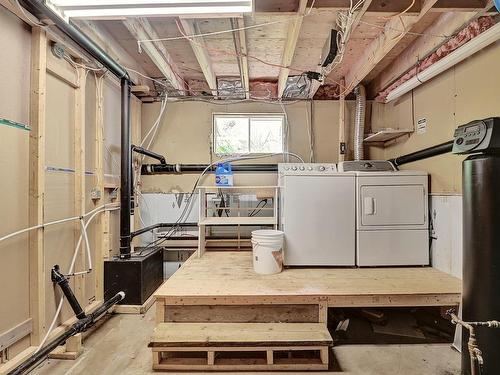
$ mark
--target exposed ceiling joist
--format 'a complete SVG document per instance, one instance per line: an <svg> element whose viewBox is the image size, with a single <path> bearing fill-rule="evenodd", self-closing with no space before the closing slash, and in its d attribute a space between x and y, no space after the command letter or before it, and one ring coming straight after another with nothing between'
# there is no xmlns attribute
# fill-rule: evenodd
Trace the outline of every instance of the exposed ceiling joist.
<svg viewBox="0 0 500 375"><path fill-rule="evenodd" d="M351 68L348 72L345 77L346 86L344 90L347 94L352 91L371 71L398 43L411 29L431 8L437 0L425 0L422 6L422 9L417 16L409 16L405 15L391 18L386 24L385 28L378 37L369 44L360 58Z"/></svg>
<svg viewBox="0 0 500 375"><path fill-rule="evenodd" d="M365 15L373 0L365 0L365 1L360 9L354 13L354 17L346 43L344 50L348 50L349 47L352 42L349 36L353 34L358 26L362 17ZM309 96L311 98L313 98L321 84L319 81L314 80L311 85ZM333 63L322 72L323 75L327 77L334 67Z"/></svg>
<svg viewBox="0 0 500 375"><path fill-rule="evenodd" d="M474 9L483 8L486 0L437 0L435 7L430 11L437 12L460 11L473 11ZM367 15L387 15L400 13L407 8L411 1L401 1L373 0L370 7L367 10ZM282 0L255 0L255 12L297 12L298 8L298 1ZM317 0L313 4L314 8L329 8L333 10L347 10L350 6L351 0ZM415 4L405 13L410 14L418 14L422 9L423 1L415 1Z"/></svg>
<svg viewBox="0 0 500 375"><path fill-rule="evenodd" d="M290 70L288 67L291 65L298 39L299 39L300 31L302 25L303 17L302 17L305 13L307 4L307 0L300 0L298 12L298 16L289 23L287 38L285 46L282 57L282 61L278 79L278 97L281 98L285 89L288 77Z"/></svg>
<svg viewBox="0 0 500 375"><path fill-rule="evenodd" d="M147 39L160 39L156 32L147 19L141 18L129 18L122 22L137 41L141 40L141 48L149 57L158 68L172 87L182 93L187 88L185 82L180 77L177 69L167 50L161 42L155 41L150 41Z"/></svg>
<svg viewBox="0 0 500 375"><path fill-rule="evenodd" d="M247 54L248 54L246 38L246 34L244 29L245 25L243 18L238 18L230 20L233 28L234 29L241 29L236 31L234 36L236 53L238 56L240 74L242 85L245 91L245 96L248 100L250 96L249 77L249 68Z"/></svg>
<svg viewBox="0 0 500 375"><path fill-rule="evenodd" d="M369 97L373 97L386 88L421 60L431 53L445 41L441 38L437 38L419 37L416 41L403 51L403 53L378 75L373 79L368 88L368 93ZM481 16L489 10L494 2L490 0L482 9L476 12L462 12L458 13L454 12L444 14L425 32L435 35L453 35L464 27L473 20Z"/></svg>
<svg viewBox="0 0 500 375"><path fill-rule="evenodd" d="M194 38L189 38L188 40L199 64L201 68L206 81L214 97L217 93L217 82L215 73L212 67L211 59L206 49L204 41L202 37L198 37ZM196 35L201 33L197 25L195 20L191 19L185 19L181 18L179 21L184 31L184 35Z"/></svg>

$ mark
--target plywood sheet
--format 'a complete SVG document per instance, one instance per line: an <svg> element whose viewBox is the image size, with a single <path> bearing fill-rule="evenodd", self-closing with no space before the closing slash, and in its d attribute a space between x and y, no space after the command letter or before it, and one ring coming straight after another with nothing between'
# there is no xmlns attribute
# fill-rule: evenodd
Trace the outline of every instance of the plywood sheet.
<svg viewBox="0 0 500 375"><path fill-rule="evenodd" d="M0 50L3 51L0 66L0 117L29 125L30 79L30 62L31 38L30 27L0 5ZM0 182L0 191L2 195L2 219L0 219L0 237L29 226L28 217L29 173L29 132L0 124L0 168L2 175ZM28 235L25 234L0 242L0 284L2 288L0 295L0 333L7 331L29 318L29 266ZM9 349L9 354L14 356L29 346L29 336Z"/></svg>
<svg viewBox="0 0 500 375"><path fill-rule="evenodd" d="M202 258L192 257L168 280L155 292L155 296L162 298L176 297L189 298L207 297L211 298L220 297L228 299L238 297L248 298L249 303L255 298L271 297L270 301L283 297L290 299L303 298L304 303L314 297L357 296L382 296L415 295L450 294L458 296L461 290L460 280L435 269L427 267L409 268L294 268L286 269L281 273L273 275L258 275L253 270L251 252L206 252Z"/></svg>

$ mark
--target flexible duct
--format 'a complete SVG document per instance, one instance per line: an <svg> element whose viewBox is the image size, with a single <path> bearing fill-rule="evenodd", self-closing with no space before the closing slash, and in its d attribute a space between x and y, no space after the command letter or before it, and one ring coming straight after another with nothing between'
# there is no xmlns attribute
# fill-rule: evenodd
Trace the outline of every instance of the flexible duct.
<svg viewBox="0 0 500 375"><path fill-rule="evenodd" d="M354 92L356 96L356 106L355 121L354 144L354 160L363 160L364 156L363 142L364 138L364 130L366 107L366 91L363 85L359 85L355 88Z"/></svg>

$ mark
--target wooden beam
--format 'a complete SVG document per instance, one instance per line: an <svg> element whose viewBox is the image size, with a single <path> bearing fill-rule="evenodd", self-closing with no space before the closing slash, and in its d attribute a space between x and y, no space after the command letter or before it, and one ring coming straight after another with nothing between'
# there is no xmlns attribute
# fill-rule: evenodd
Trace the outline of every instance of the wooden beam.
<svg viewBox="0 0 500 375"><path fill-rule="evenodd" d="M288 67L291 65L295 52L296 46L299 38L301 26L303 21L303 17L305 14L307 4L307 0L300 0L297 14L298 16L289 23L286 42L282 56L282 60L278 80L278 97L281 98L284 92L289 74L290 70Z"/></svg>
<svg viewBox="0 0 500 375"><path fill-rule="evenodd" d="M174 89L179 90L183 95L186 88L186 84L179 74L179 71L170 55L162 42L154 41L145 41L140 43L140 47L150 58ZM148 20L144 18L127 18L123 23L135 39L138 40L158 39L160 38Z"/></svg>
<svg viewBox="0 0 500 375"><path fill-rule="evenodd" d="M245 96L248 100L250 96L249 88L249 68L247 55L248 53L246 39L246 34L244 29L236 31L234 36L235 46L235 50L238 57L240 74L242 85L245 91ZM245 27L244 18L233 18L231 21L232 28L241 29Z"/></svg>
<svg viewBox="0 0 500 375"><path fill-rule="evenodd" d="M368 88L368 97L374 97L380 92L389 86L421 60L437 49L447 39L439 38L431 38L424 36L417 39L407 48L385 69L373 79ZM476 12L461 12L459 13L453 12L442 14L435 23L426 30L427 33L435 35L453 35L475 19L487 12L494 3L490 0L482 9Z"/></svg>
<svg viewBox="0 0 500 375"><path fill-rule="evenodd" d="M44 224L45 165L45 130L46 108L46 61L47 39L45 31L39 27L33 27L31 42L31 71L30 124L31 128L29 145L30 151L29 226ZM29 233L29 270L30 316L33 321L33 330L31 336L31 345L38 345L45 332L45 291L46 279L44 263L44 228L34 230Z"/></svg>
<svg viewBox="0 0 500 375"><path fill-rule="evenodd" d="M132 86L130 91L136 95L138 94L145 95L149 95L150 91L150 87L146 85L139 85L135 86Z"/></svg>
<svg viewBox="0 0 500 375"><path fill-rule="evenodd" d="M204 75L206 81L213 95L216 96L217 94L217 82L215 73L212 67L211 60L208 52L206 49L204 41L202 37L196 37L188 40L200 66ZM200 31L197 25L195 20L189 19L180 18L179 21L184 31L184 35L193 35L200 34Z"/></svg>
<svg viewBox="0 0 500 375"><path fill-rule="evenodd" d="M350 31L346 38L345 46L344 50L348 50L349 46L354 43L350 37L354 33L356 29L359 25L361 19L366 13L372 2L372 0L365 0L365 1L360 9L354 13L354 17ZM310 88L309 98L313 98L318 89L322 85L319 81L314 80L311 84L311 90ZM320 70L324 77L328 76L335 66L331 63L330 66ZM341 88L341 93L343 90L343 84Z"/></svg>
<svg viewBox="0 0 500 375"><path fill-rule="evenodd" d="M105 76L97 76L95 81L96 89L94 144L94 158L95 162L94 171L94 187L100 194L100 198L92 200L96 208L106 202L104 167L105 163L104 156L105 152L104 125L104 115L103 111L104 97L104 84ZM107 239L107 231L109 226L105 218L110 215L108 210L101 214L97 215L93 224L96 229L96 246L94 262L95 286L95 294L96 300L103 300L104 292L104 260L109 254L108 250L109 246Z"/></svg>
<svg viewBox="0 0 500 375"><path fill-rule="evenodd" d="M351 68L345 76L346 86L344 90L346 94L352 91L371 71L397 44L411 29L431 8L437 0L425 0L422 6L422 9L417 16L404 16L394 17L389 20L378 38L372 41L363 54Z"/></svg>
<svg viewBox="0 0 500 375"><path fill-rule="evenodd" d="M81 67L77 67L79 79L79 86L75 89L74 112L74 161L75 165L74 182L74 206L76 216L81 216L85 214L86 202L85 192L86 188L85 165L85 118L86 78L85 69ZM85 300L85 282L86 274L74 276L75 284L75 294L82 305ZM85 241L81 241L80 256L77 263L77 268L84 269L86 262L86 256ZM82 232L80 221L75 224L75 235L77 239Z"/></svg>
<svg viewBox="0 0 500 375"><path fill-rule="evenodd" d="M340 82L341 86L340 98L339 99L339 137L338 162L344 161L347 150L345 139L345 112L346 108L345 97L345 92L342 88L345 84L343 78Z"/></svg>

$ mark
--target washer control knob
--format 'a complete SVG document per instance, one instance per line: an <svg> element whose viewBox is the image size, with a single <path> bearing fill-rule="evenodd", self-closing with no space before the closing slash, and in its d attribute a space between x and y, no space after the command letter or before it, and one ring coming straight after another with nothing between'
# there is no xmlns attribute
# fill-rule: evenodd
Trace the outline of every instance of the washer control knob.
<svg viewBox="0 0 500 375"><path fill-rule="evenodd" d="M292 166L292 168L291 169L295 171L297 170L297 166Z"/></svg>
<svg viewBox="0 0 500 375"><path fill-rule="evenodd" d="M291 168L287 166L284 167L285 170L289 170Z"/></svg>
<svg viewBox="0 0 500 375"><path fill-rule="evenodd" d="M303 170L304 172L305 168L304 166L300 166L299 168L302 172Z"/></svg>
<svg viewBox="0 0 500 375"><path fill-rule="evenodd" d="M325 169L325 166L321 165L321 167L320 165L318 169L320 170L318 171L325 171L326 167Z"/></svg>
<svg viewBox="0 0 500 375"><path fill-rule="evenodd" d="M310 171L314 170L313 169L312 165L311 167L310 165L307 169Z"/></svg>

